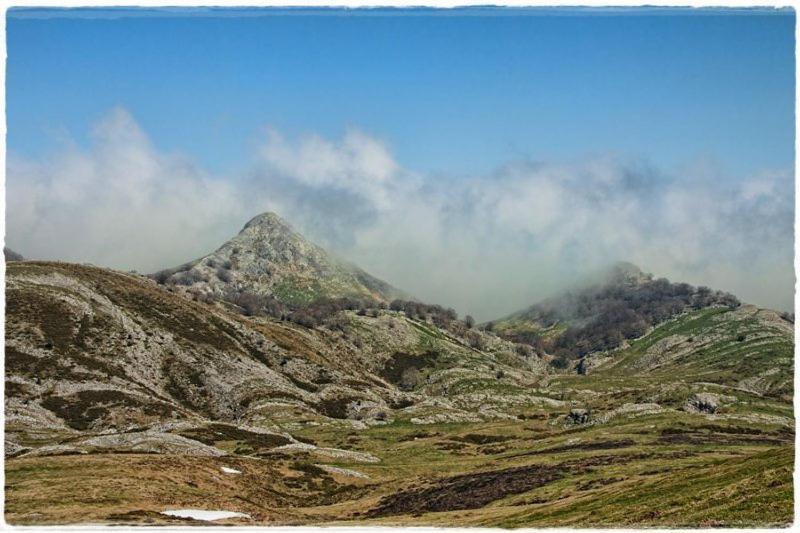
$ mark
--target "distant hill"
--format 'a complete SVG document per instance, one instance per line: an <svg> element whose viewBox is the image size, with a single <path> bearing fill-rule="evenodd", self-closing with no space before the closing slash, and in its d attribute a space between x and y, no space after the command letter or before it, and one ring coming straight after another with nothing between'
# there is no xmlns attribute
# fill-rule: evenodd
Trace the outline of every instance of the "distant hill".
<svg viewBox="0 0 800 533"><path fill-rule="evenodd" d="M4 256L6 262L17 261L23 261L24 259L22 255L4 246Z"/></svg>
<svg viewBox="0 0 800 533"><path fill-rule="evenodd" d="M639 337L647 332L651 327L688 310L697 310L713 306L736 308L741 302L733 295L703 287L694 287L685 283L673 283L663 278L656 279L630 263L618 263L591 281L493 323L489 327L506 339L531 345L540 352L546 352L555 356L554 365L564 367L590 353L617 348L627 340Z"/></svg>
<svg viewBox="0 0 800 533"><path fill-rule="evenodd" d="M323 298L358 297L387 302L404 294L389 284L344 261L334 257L319 246L309 241L275 213L265 213L252 218L237 235L211 254L180 266L155 273L151 277L164 284L190 287L195 292L231 299L247 295L272 296L282 304L294 307L306 305Z"/></svg>

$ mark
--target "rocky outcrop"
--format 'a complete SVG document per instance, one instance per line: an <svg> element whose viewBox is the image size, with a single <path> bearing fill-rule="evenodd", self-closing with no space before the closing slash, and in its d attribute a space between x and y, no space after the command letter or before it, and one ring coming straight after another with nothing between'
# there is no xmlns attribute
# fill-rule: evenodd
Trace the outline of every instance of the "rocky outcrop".
<svg viewBox="0 0 800 533"><path fill-rule="evenodd" d="M720 398L717 394L709 393L696 393L687 400L687 409L703 413L712 414L716 413L720 405Z"/></svg>
<svg viewBox="0 0 800 533"><path fill-rule="evenodd" d="M589 412L585 409L572 409L568 415L568 421L573 424L579 425L588 423L590 418Z"/></svg>
<svg viewBox="0 0 800 533"><path fill-rule="evenodd" d="M112 451L116 453L124 452L133 453L150 453L173 454L197 456L217 456L226 455L223 451L211 446L174 434L148 431L143 432L97 436L78 443L80 446L94 452Z"/></svg>

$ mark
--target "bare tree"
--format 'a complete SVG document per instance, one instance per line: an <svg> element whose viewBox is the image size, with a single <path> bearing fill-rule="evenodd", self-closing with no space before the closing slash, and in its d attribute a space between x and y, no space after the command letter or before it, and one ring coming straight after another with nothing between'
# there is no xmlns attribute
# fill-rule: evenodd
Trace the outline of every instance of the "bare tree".
<svg viewBox="0 0 800 533"><path fill-rule="evenodd" d="M464 321L466 325L467 328L470 329L474 326L475 322L474 318L470 315L466 315Z"/></svg>

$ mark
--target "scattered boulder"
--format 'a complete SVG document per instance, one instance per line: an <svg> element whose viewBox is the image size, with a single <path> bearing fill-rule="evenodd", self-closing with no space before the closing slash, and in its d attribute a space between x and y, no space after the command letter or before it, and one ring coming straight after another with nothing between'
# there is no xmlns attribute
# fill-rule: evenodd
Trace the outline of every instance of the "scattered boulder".
<svg viewBox="0 0 800 533"><path fill-rule="evenodd" d="M387 421L388 415L384 405L374 401L358 399L350 402L346 408L346 418L354 420L369 421Z"/></svg>
<svg viewBox="0 0 800 533"><path fill-rule="evenodd" d="M589 412L585 409L572 409L569 414L568 417L569 422L575 424L586 424L589 420Z"/></svg>
<svg viewBox="0 0 800 533"><path fill-rule="evenodd" d="M703 413L713 414L719 409L719 396L712 393L696 393L687 400L687 406L690 410Z"/></svg>

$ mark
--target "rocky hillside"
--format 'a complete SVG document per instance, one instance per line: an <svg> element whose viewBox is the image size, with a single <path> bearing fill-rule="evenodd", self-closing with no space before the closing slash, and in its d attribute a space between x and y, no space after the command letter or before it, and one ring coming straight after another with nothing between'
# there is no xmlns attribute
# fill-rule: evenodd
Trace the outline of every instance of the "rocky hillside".
<svg viewBox="0 0 800 533"><path fill-rule="evenodd" d="M4 246L3 252L4 250L4 257L6 262L15 261L23 261L24 259L22 255Z"/></svg>
<svg viewBox="0 0 800 533"><path fill-rule="evenodd" d="M152 275L159 283L184 286L199 294L207 294L223 298L230 298L242 294L269 295L288 306L303 306L321 298L366 297L386 302L403 294L398 290L358 268L334 257L320 247L310 242L274 213L265 213L251 219L237 235L211 254L180 266L162 271Z"/></svg>
<svg viewBox="0 0 800 533"><path fill-rule="evenodd" d="M701 380L709 387L723 395L743 393L790 402L793 395L793 383L794 325L786 315L751 305L742 305L732 309L719 306L713 306L687 312L660 324L647 334L630 342L623 348L613 352L593 354L583 360L583 371L591 376L589 380L624 376L632 383L639 379L670 384L670 392L660 399L663 404L681 397L681 393L676 392L675 383L679 380Z"/></svg>
<svg viewBox="0 0 800 533"><path fill-rule="evenodd" d="M516 353L513 344L473 330L463 330L463 336L438 328L423 317L411 318L400 312L376 308L362 315L348 310L337 311L334 324L309 327L269 318L246 318L221 302L206 304L143 277L93 267L59 263L24 262L10 264L7 271L6 388L7 451L31 447L30 431L45 428L71 433L112 431L129 432L180 422L195 424L210 421L271 427L300 418L319 421L348 420L361 424L403 418L477 419L510 416L471 397L467 383L495 382L500 371L507 386L522 392L533 380L540 361Z"/></svg>

